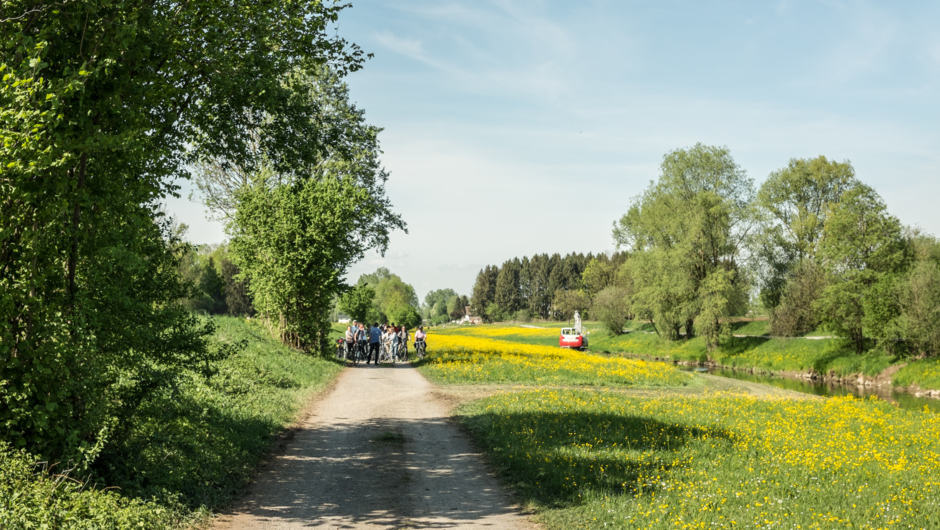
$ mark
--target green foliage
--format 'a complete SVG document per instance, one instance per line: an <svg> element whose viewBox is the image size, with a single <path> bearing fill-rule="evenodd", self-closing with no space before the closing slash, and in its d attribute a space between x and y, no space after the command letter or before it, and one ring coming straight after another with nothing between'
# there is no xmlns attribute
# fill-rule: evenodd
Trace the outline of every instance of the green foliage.
<svg viewBox="0 0 940 530"><path fill-rule="evenodd" d="M518 259L506 261L499 270L496 281L493 301L507 314L511 314L522 308L522 303L520 281L520 264Z"/></svg>
<svg viewBox="0 0 940 530"><path fill-rule="evenodd" d="M470 304L469 299L465 296L458 296L448 300L447 307L448 314L452 320L460 320L466 313L466 309Z"/></svg>
<svg viewBox="0 0 940 530"><path fill-rule="evenodd" d="M340 310L349 315L355 320L359 322L366 322L373 307L376 291L367 285L363 284L354 286L343 293L339 299L339 306Z"/></svg>
<svg viewBox="0 0 940 530"><path fill-rule="evenodd" d="M247 284L239 279L241 272L239 268L226 256L221 262L221 274L224 287L224 296L225 306L229 315L244 316L250 316L254 314L254 309L249 294Z"/></svg>
<svg viewBox="0 0 940 530"><path fill-rule="evenodd" d="M628 292L621 288L614 286L608 286L603 289L595 296L591 313L592 318L601 321L608 332L614 335L619 335L623 333L624 326L630 317L631 303Z"/></svg>
<svg viewBox="0 0 940 530"><path fill-rule="evenodd" d="M169 5L149 2L96 0L49 5L16 0L4 3L0 43L0 254L0 405L3 438L44 457L87 465L108 444L109 434L143 398L168 387L203 362L208 350L204 338L208 331L178 303L192 294L178 278L178 242L162 223L161 213L152 206L177 189L171 182L187 175L187 163L208 156L224 157L248 168L263 158L283 172L309 165L320 139L317 125L297 118L314 106L297 98L285 74L294 69L309 70L326 61L345 71L361 66L362 52L326 32L344 6L309 3L223 4L201 0ZM260 144L249 147L249 130L264 130Z"/></svg>
<svg viewBox="0 0 940 530"><path fill-rule="evenodd" d="M908 276L899 287L899 302L903 313L899 321L900 335L908 340L912 350L918 354L932 356L940 354L940 267L934 260L921 260L916 263ZM939 384L929 388L940 388Z"/></svg>
<svg viewBox="0 0 940 530"><path fill-rule="evenodd" d="M920 359L908 363L892 376L892 383L896 386L917 386L924 389L935 389L940 390L940 359L935 358Z"/></svg>
<svg viewBox="0 0 940 530"><path fill-rule="evenodd" d="M215 317L216 331L212 339L213 349L231 351L230 356L209 362L211 378L198 374L179 379L175 387L149 395L127 419L127 433L122 442L107 447L96 470L104 483L119 487L122 495L170 502L175 498L193 510L203 506L214 509L225 505L248 481L278 432L291 422L312 391L321 388L338 373L341 367L327 360L302 354L274 341L258 326L236 317Z"/></svg>
<svg viewBox="0 0 940 530"><path fill-rule="evenodd" d="M629 290L629 274L623 274L629 255L624 252L619 252L609 256L605 254L600 254L589 261L582 272L582 282L586 293L592 297L607 287L618 286Z"/></svg>
<svg viewBox="0 0 940 530"><path fill-rule="evenodd" d="M591 307L591 301L589 296L582 290L568 290L558 289L553 298L553 314L557 317L563 320L571 320L577 310L585 319Z"/></svg>
<svg viewBox="0 0 940 530"><path fill-rule="evenodd" d="M909 243L903 238L900 222L888 214L882 200L872 188L859 184L845 193L840 203L829 213L820 249L829 277L827 285L815 306L826 328L852 341L860 354L865 349L865 322L878 324L874 331L883 339L891 326L883 320L876 322L871 318L894 320L899 314L896 304L885 304L874 295L891 289L891 275L902 272L908 268L912 257Z"/></svg>
<svg viewBox="0 0 940 530"><path fill-rule="evenodd" d="M470 299L471 310L473 314L485 318L490 318L487 312L490 306L494 304L496 285L499 273L499 268L494 266L487 266L479 272L473 288L471 300Z"/></svg>
<svg viewBox="0 0 940 530"><path fill-rule="evenodd" d="M507 321L511 315L498 304L492 301L487 307L483 314L487 322L500 322Z"/></svg>
<svg viewBox="0 0 940 530"><path fill-rule="evenodd" d="M755 223L753 183L735 163L727 149L698 145L689 149L670 152L663 158L660 179L634 200L630 209L615 226L613 235L618 246L630 249L633 253L630 260L635 291L636 313L654 320L667 338L678 339L680 326L685 328L687 338L694 336L694 321L707 307L709 320L708 334L715 338L718 319L741 312L748 302L749 280L740 261Z"/></svg>
<svg viewBox="0 0 940 530"><path fill-rule="evenodd" d="M374 308L377 321L413 327L422 321L418 309L418 299L413 287L402 280L398 275L392 274L384 268L376 272L375 277L382 279L376 280L368 279L369 282L375 281L374 287L376 294ZM367 275L360 279L360 285L364 284L363 280Z"/></svg>
<svg viewBox="0 0 940 530"><path fill-rule="evenodd" d="M777 305L771 309L770 322L770 334L778 336L798 336L817 328L821 324L820 319L815 309L815 305L826 286L826 275L822 268L808 260L794 266L782 289Z"/></svg>
<svg viewBox="0 0 940 530"><path fill-rule="evenodd" d="M106 491L91 487L63 473L48 468L22 450L12 450L0 441L0 527L9 530L22 530L38 528L86 529L111 528L178 528L189 522L187 517L172 509L153 502L123 497L114 491Z"/></svg>
<svg viewBox="0 0 940 530"><path fill-rule="evenodd" d="M351 176L335 175L331 178L304 178L291 183L271 185L264 182L239 193L239 204L230 227L232 233L231 248L233 260L241 269L248 282L255 308L281 340L292 346L313 351L325 351L332 298L341 288L341 278L347 267L362 257L367 248L385 248L390 230L404 227L403 222L390 212L381 187L364 186Z"/></svg>
<svg viewBox="0 0 940 530"><path fill-rule="evenodd" d="M229 503L251 477L278 432L291 422L312 393L327 384L341 369L340 365L294 351L267 337L261 329L238 318L216 316L209 350L229 353L208 361L208 370L200 373L192 372L176 379L173 387L149 393L134 410L123 416L123 435L105 447L88 477L77 475L67 478L61 465L46 472L32 464L38 460L19 451L0 449L0 528L39 528L42 523L51 528L173 528L186 526L208 509L217 509Z"/></svg>
<svg viewBox="0 0 940 530"><path fill-rule="evenodd" d="M520 309L511 315L511 320L515 322L529 322L533 319L527 309Z"/></svg>
<svg viewBox="0 0 940 530"><path fill-rule="evenodd" d="M423 309L426 317L433 321L437 319L440 321L446 321L449 319L439 320L439 317L448 317L459 300L459 295L452 289L447 288L430 291L425 297Z"/></svg>
<svg viewBox="0 0 940 530"><path fill-rule="evenodd" d="M820 156L813 159L791 159L786 168L773 172L761 186L757 198L757 203L767 221L756 243L758 260L764 271L761 280L761 297L765 306L772 310L778 306L790 279L797 267L818 268L822 265L817 255L829 211L840 202L844 193L858 184L851 164L847 162L839 163Z"/></svg>

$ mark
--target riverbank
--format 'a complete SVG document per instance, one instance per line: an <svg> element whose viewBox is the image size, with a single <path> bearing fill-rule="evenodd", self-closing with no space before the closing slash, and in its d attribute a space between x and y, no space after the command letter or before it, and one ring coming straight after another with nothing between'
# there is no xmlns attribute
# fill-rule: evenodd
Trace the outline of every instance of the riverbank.
<svg viewBox="0 0 940 530"><path fill-rule="evenodd" d="M645 359L732 370L764 375L890 389L924 397L940 397L940 359L907 359L876 351L858 355L840 339L820 338L821 332L813 332L807 337L784 338L767 336L764 321L748 321L733 324L735 336L709 353L703 337L677 341L668 341L658 337L650 323L628 322L623 335L611 336L599 323L591 322L585 324L590 333L590 350L596 353L623 354ZM562 322L533 322L522 328L516 325L491 325L484 328L500 328L500 339L530 344L557 345L559 328L570 324ZM474 334L473 328L465 332Z"/></svg>

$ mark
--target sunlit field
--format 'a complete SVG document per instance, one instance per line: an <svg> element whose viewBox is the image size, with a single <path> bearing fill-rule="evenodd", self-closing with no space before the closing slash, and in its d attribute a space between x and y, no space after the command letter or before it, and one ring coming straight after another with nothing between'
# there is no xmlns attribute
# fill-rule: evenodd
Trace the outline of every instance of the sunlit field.
<svg viewBox="0 0 940 530"><path fill-rule="evenodd" d="M460 414L477 439L524 499L534 505L551 528L805 528L940 528L940 415L900 410L884 402L847 399L807 400L771 400L725 394L702 398L676 397L641 399L610 391L543 390L501 394L463 406Z"/></svg>
<svg viewBox="0 0 940 530"><path fill-rule="evenodd" d="M429 357L419 366L423 373L436 382L447 384L504 383L546 385L582 385L638 387L684 386L695 382L694 376L666 364L580 352L559 348L557 344L558 330L531 329L514 327L478 327L436 331L428 339ZM555 339L555 347L538 343L547 340L548 333ZM529 336L535 344L515 342L520 336Z"/></svg>

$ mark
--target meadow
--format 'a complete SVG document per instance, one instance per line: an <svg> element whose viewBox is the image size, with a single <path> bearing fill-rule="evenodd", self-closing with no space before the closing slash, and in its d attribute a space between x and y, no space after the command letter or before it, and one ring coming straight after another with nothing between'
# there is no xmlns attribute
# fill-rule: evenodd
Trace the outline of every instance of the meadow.
<svg viewBox="0 0 940 530"><path fill-rule="evenodd" d="M940 524L940 415L899 410L884 402L846 399L780 400L728 395L642 399L610 391L540 390L502 393L464 406L457 413L515 490L550 528L592 528L619 527L648 529L761 528L937 528Z"/></svg>
<svg viewBox="0 0 940 530"><path fill-rule="evenodd" d="M475 384L484 383L507 384L640 387L683 386L697 383L695 377L664 364L620 357L599 355L558 348L556 329L555 346L544 345L546 330L522 328L483 326L432 331L428 339L430 355L418 365L423 374L431 380L443 384ZM519 341L524 338L528 343Z"/></svg>
<svg viewBox="0 0 940 530"><path fill-rule="evenodd" d="M106 446L90 476L72 476L59 466L39 464L27 453L0 447L0 528L182 528L206 516L210 510L226 505L248 481L280 432L293 421L302 406L341 371L340 364L297 352L272 339L260 326L235 317L214 317L217 328L213 341L220 344L241 344L238 353L212 364L212 377L194 373L180 379L175 387L144 402L128 423L121 442Z"/></svg>
<svg viewBox="0 0 940 530"><path fill-rule="evenodd" d="M684 362L702 363L709 362L730 368L752 370L756 373L813 373L838 377L850 377L859 373L873 378L894 365L902 366L892 377L892 384L901 387L915 386L926 389L940 389L940 362L936 359L911 360L876 350L860 355L839 339L773 338L766 336L766 321L750 321L733 324L733 333L748 336L732 338L711 352L707 349L704 338L671 342L658 337L650 324L641 322L628 322L625 328L628 332L618 336L611 335L597 323L590 322L585 325L590 332L590 349L595 352L616 354L627 353L637 356ZM559 329L570 324L562 322L531 323L529 329L513 325L489 325L481 327L460 327L447 333L477 337L492 336L503 340L536 345L557 345ZM806 335L819 337L823 332L817 330Z"/></svg>
<svg viewBox="0 0 940 530"><path fill-rule="evenodd" d="M558 326L550 324L540 328L499 325L452 328L434 332L429 339L431 361L420 368L431 379L445 385L495 384L496 394L461 405L455 412L511 488L548 528L634 528L651 529L760 528L815 529L842 528L940 528L940 414L900 409L881 400L760 397L740 391L721 391L665 363L657 365L689 379L680 379L664 371L622 383L604 373L617 363L635 359L563 350L557 347ZM584 373L572 376L556 367L580 362ZM616 339L656 338L637 332ZM762 353L769 366L775 366L772 353ZM641 396L630 388L651 388Z"/></svg>

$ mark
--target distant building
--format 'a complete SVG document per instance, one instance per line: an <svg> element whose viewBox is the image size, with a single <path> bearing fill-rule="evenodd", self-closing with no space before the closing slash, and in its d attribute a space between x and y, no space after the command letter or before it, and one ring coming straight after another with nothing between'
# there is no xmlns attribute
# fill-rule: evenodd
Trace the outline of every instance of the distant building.
<svg viewBox="0 0 940 530"><path fill-rule="evenodd" d="M338 314L337 322L340 323L350 323L351 319L351 317L347 315L343 314L339 313L341 314Z"/></svg>
<svg viewBox="0 0 940 530"><path fill-rule="evenodd" d="M482 324L483 322L481 317L472 315L470 306L466 306L464 315L459 322L461 323L478 324Z"/></svg>

